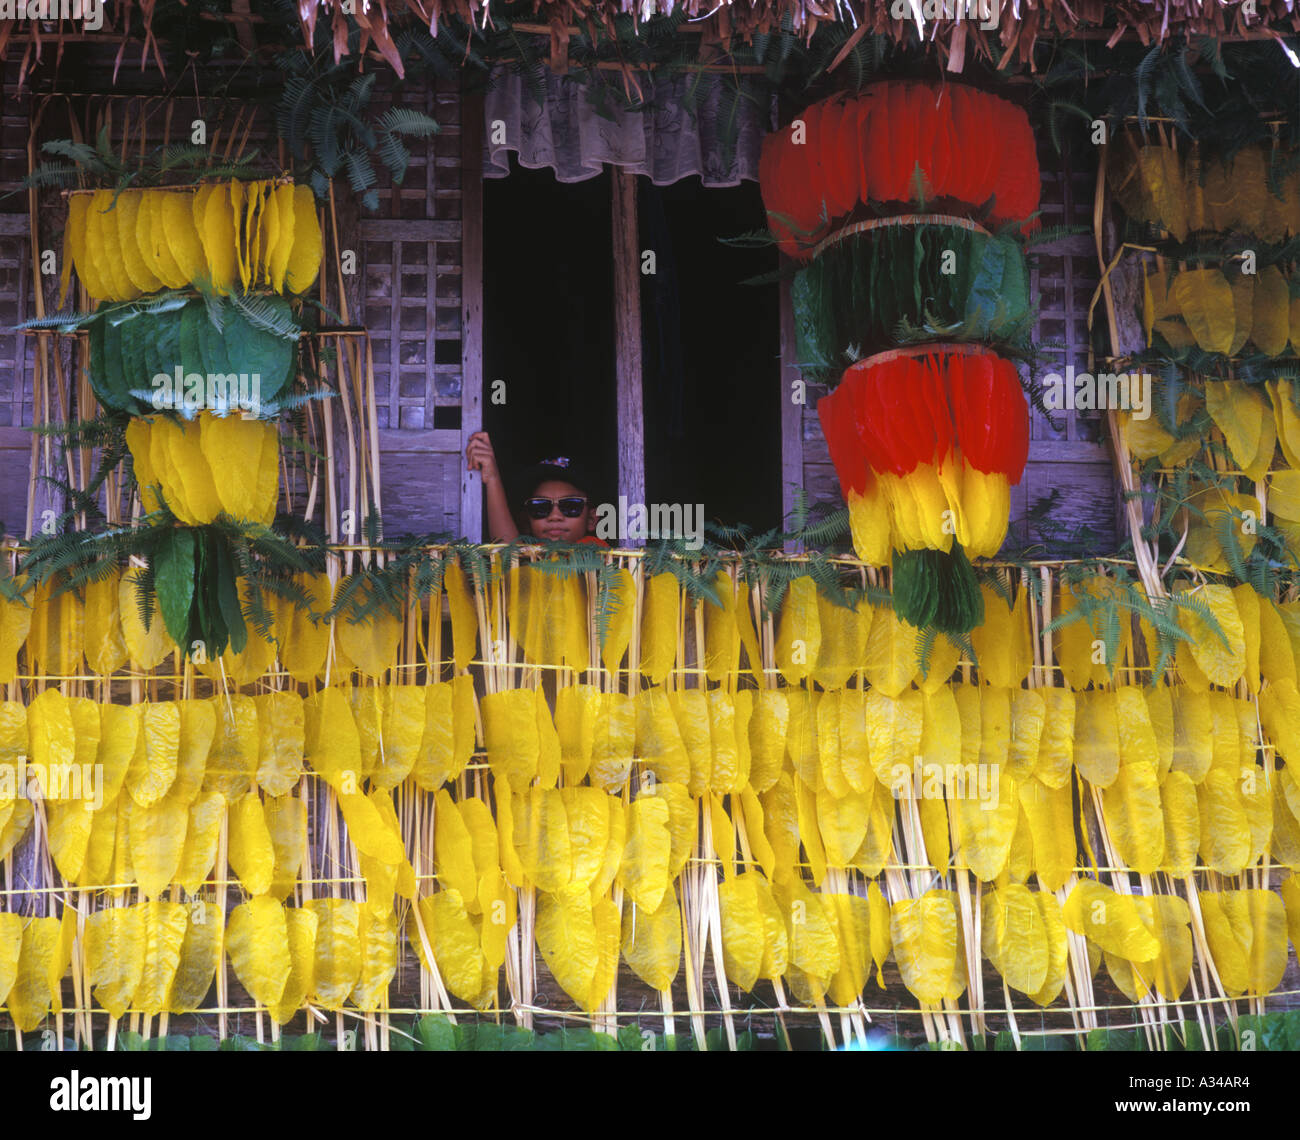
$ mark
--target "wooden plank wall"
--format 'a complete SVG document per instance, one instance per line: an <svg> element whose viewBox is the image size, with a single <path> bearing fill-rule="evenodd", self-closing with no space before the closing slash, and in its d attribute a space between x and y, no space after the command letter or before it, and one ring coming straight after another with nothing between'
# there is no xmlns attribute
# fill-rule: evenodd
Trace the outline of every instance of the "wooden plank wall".
<svg viewBox="0 0 1300 1140"><path fill-rule="evenodd" d="M1061 411L1053 414L1055 425L1035 409L1031 414L1031 446L1024 479L1013 491L1008 547L1034 545L1043 558L1074 551L1082 542L1099 554L1116 548L1119 498L1102 417L1097 413ZM1064 347L1043 351L1042 359L1033 370L1033 380L1072 364L1078 373L1088 369L1088 308L1100 277L1093 235L1083 234L1038 247L1038 266L1031 270L1031 289L1039 298L1040 310L1033 340L1040 348L1053 344ZM1092 225L1097 156L1092 152L1057 154L1049 141L1041 140L1039 157L1042 170L1042 225ZM827 389L809 384L806 405L783 416L784 466L788 474L800 470L810 503L842 503L839 487L816 413L816 401ZM790 410L790 380L797 375L788 301L783 300L782 407ZM1044 504L1055 490L1059 493L1044 525L1031 525L1029 515L1036 505Z"/></svg>
<svg viewBox="0 0 1300 1140"><path fill-rule="evenodd" d="M32 437L24 428L32 423L34 366L36 346L34 338L6 331L30 316L32 263L26 195L18 192L27 168L28 98L9 81L0 90L0 525L0 533L22 536L26 525ZM6 68L6 80L12 80L13 68Z"/></svg>

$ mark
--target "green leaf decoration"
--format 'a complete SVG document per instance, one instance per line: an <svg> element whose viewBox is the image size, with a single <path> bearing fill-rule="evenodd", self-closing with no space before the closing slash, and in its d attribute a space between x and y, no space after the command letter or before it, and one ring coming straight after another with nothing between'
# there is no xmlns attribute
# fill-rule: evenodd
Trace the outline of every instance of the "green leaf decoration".
<svg viewBox="0 0 1300 1140"><path fill-rule="evenodd" d="M207 376L235 377L232 395L257 397L257 414L275 415L281 393L286 392L296 372L299 327L287 298L255 295L235 298L181 297L171 293L155 304L107 303L83 323L90 331L90 383L99 401L107 407L137 415L156 415L154 377L161 373L172 377L179 366L183 380L194 373L204 378L203 402L209 397ZM191 417L197 409L191 406L175 409ZM211 409L221 414L229 409L219 404ZM228 390L223 382L218 393Z"/></svg>
<svg viewBox="0 0 1300 1140"><path fill-rule="evenodd" d="M194 536L190 529L177 527L168 529L158 547L154 565L154 582L159 606L167 632L178 644L185 645L191 627L190 614L196 577L195 547Z"/></svg>
<svg viewBox="0 0 1300 1140"><path fill-rule="evenodd" d="M828 247L793 278L791 295L796 327L796 347L801 370L809 379L835 382L846 367L863 357L908 342L940 338L957 341L982 341L1025 350L1033 322L1027 269L1021 245L1008 235L990 235L960 226L924 223L913 225L889 225L856 233Z"/></svg>
<svg viewBox="0 0 1300 1140"><path fill-rule="evenodd" d="M895 551L893 559L893 586L894 608L900 618L921 629L932 628L941 632L956 635L965 634L982 623L984 614L983 600L975 574L961 546L954 542L951 552L928 550Z"/></svg>
<svg viewBox="0 0 1300 1140"><path fill-rule="evenodd" d="M226 542L218 536L214 536L211 551L214 556L210 567L210 578L215 583L217 606L223 623L228 632L230 649L236 653L242 652L247 643L247 630L243 617L237 588L235 563Z"/></svg>

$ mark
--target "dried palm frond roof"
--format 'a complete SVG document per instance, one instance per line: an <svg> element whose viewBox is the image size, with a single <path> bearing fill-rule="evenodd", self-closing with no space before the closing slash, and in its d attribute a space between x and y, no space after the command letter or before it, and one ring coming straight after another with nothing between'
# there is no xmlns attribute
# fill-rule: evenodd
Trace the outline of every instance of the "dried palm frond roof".
<svg viewBox="0 0 1300 1140"><path fill-rule="evenodd" d="M961 71L970 55L998 65L1031 63L1034 44L1041 40L1091 38L1113 45L1124 38L1151 45L1174 37L1211 36L1220 39L1276 39L1298 67L1300 60L1282 38L1300 32L1300 16L1294 0L1123 0L1119 4L1092 0L868 0L858 5L849 0L534 0L510 5L518 29L519 10L531 11L537 23L531 30L551 34L553 63L565 61L568 38L575 30L616 36L616 25L642 25L671 16L724 47L735 38L747 41L756 34L792 34L809 41L820 25L839 24L853 27L852 43L870 33L901 43L923 41L933 45L950 71ZM294 0L305 44L319 46L318 33L331 42L336 60L356 50L379 55L402 75L404 62L394 37L403 29L423 26L436 34L440 24L455 23L490 29L499 0ZM21 19L0 22L0 57L14 44L25 44L24 67L48 45L61 50L73 41L135 43L162 67L153 21L166 0L18 0L45 15L79 18ZM245 48L254 46L258 24L281 21L284 8L270 12L270 0L229 0L228 18ZM102 27L90 32L80 14L83 5L102 12Z"/></svg>

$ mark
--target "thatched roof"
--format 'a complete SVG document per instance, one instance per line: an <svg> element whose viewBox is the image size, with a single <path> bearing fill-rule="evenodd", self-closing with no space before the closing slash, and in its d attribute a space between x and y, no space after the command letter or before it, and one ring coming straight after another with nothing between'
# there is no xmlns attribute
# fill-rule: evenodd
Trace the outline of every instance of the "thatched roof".
<svg viewBox="0 0 1300 1140"><path fill-rule="evenodd" d="M1221 39L1277 39L1300 32L1300 15L1293 0L1126 0L1120 3L1079 0L869 0L863 5L840 0L531 0L509 8L516 30L551 33L551 61L563 70L569 34L581 30L596 38L610 37L630 18L637 26L674 17L724 49L737 37L746 42L756 34L789 33L809 40L822 24L852 25L855 39L871 32L903 43L919 38L935 45L949 71L961 71L969 58L980 57L997 64L1029 61L1035 43L1045 38L1096 39L1111 45L1125 38L1149 44L1180 36L1208 35ZM446 22L490 28L498 5L488 0L297 0L303 43L318 43L318 34L332 39L336 58L347 53L350 21L360 28L360 50L385 59L401 74L404 65L394 38L405 27L423 26L434 32ZM0 55L22 44L28 61L46 48L74 41L134 43L146 57L162 62L153 33L155 17L175 0L118 0L103 4L103 27L89 33L79 20L0 22ZM229 0L229 19L244 47L255 47L259 28L276 20L257 0ZM75 0L24 0L29 4L67 8ZM518 22L529 11L537 23L528 27Z"/></svg>

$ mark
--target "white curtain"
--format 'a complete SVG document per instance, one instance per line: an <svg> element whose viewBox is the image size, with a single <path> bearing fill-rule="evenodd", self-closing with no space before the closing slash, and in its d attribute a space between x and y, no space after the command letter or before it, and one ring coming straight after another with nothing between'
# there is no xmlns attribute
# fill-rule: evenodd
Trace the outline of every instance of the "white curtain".
<svg viewBox="0 0 1300 1140"><path fill-rule="evenodd" d="M612 99L602 113L591 103L584 84L571 77L545 73L545 99L540 107L523 76L497 64L485 102L484 177L505 178L510 170L509 150L517 152L520 165L530 168L551 167L561 183L572 183L595 177L607 162L650 177L656 185L666 185L697 174L705 186L736 186L743 180L756 180L760 146L771 122L773 97L747 76L738 99L728 95L722 82L701 82L693 108L687 106L688 92L698 73L657 80L649 73L635 73L645 97L645 110L625 110ZM732 146L724 144L724 128L734 109L735 122Z"/></svg>

